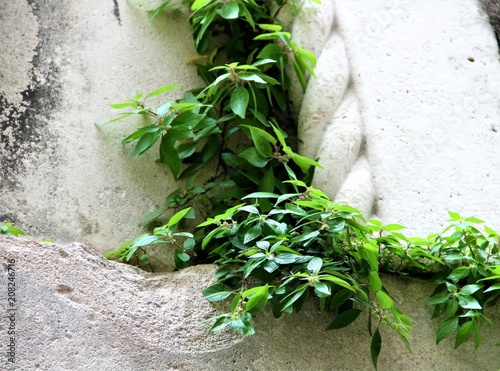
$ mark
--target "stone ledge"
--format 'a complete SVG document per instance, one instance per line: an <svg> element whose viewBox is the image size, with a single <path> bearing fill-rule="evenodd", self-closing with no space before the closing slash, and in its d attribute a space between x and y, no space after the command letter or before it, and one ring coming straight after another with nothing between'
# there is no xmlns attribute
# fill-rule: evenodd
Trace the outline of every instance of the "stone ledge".
<svg viewBox="0 0 500 371"><path fill-rule="evenodd" d="M87 246L77 243L65 245L42 243L3 236L0 240L0 261L5 273L7 259L16 259L16 298L18 302L16 329L17 358L16 369L75 370L305 370L371 370L366 322L361 320L345 329L334 332L323 330L332 318L321 318L315 303L311 299L302 312L275 320L269 312L256 318L256 336L244 339L231 332L207 335L208 324L198 325L201 321L217 313L217 309L202 298L200 291L213 281L214 266L201 265L173 273L149 274L130 266L109 261ZM383 331L383 346L379 364L381 370L430 370L441 369L466 370L498 370L500 363L496 343L500 342L500 335L491 328L484 328L484 344L475 352L471 343L453 352L452 341L444 341L437 347L434 340L437 321L430 321L431 309L422 304L433 289L419 279L388 277L387 286L403 310L413 318L414 328L411 341L414 352L410 355L394 334ZM6 275L2 274L0 294L4 311L6 294ZM9 369L3 351L0 368ZM498 325L500 318L498 310L490 314ZM2 345L6 340L6 333L1 333Z"/></svg>

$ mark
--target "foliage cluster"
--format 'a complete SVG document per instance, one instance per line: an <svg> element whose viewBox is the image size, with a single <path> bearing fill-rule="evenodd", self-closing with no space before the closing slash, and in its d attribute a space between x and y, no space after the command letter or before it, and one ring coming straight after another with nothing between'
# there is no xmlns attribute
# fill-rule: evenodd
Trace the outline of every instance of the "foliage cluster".
<svg viewBox="0 0 500 371"><path fill-rule="evenodd" d="M157 106L148 105L148 99L174 89L178 85L167 85L147 95L139 94L132 99L110 106L116 109L129 109L108 123L134 115L147 117L146 123L124 139L123 143L135 143L132 154L139 156L159 142L159 162L166 164L180 187L167 196L163 208L149 215L146 225L168 211L175 212L166 224L127 242L108 256L128 261L135 256L147 263L146 247L166 243L175 245L175 265L181 269L192 264L212 262L220 266L216 274L217 282L203 291L203 295L212 302L230 299L230 312L213 318L212 332L229 327L244 335L254 334L252 318L269 306L276 317L299 310L310 295L317 297L323 315L334 314L327 330L344 328L366 311L369 322L372 361L376 366L381 347L380 324L390 326L410 350L411 319L400 310L385 287L380 272L426 275L436 284L436 290L427 303L435 307L434 316L441 319L436 342L454 334L456 347L473 337L477 348L481 342L481 325L492 321L484 315L484 306L497 303L500 292L499 234L490 228L479 229L480 220L450 213L451 223L443 232L423 238L408 238L401 233L402 226L395 224L384 225L378 220L367 220L354 208L333 203L326 194L310 185L317 162L294 152L296 130L288 99L290 83L287 71L294 71L304 89L308 73L314 75L315 57L292 41L291 34L281 28L277 15L288 0L261 1L255 0L197 0L190 2L194 41L198 55L194 59L198 74L207 82L205 87L185 92L180 99L167 101ZM192 232L177 231L184 219L200 216L205 220ZM208 167L214 168L214 176L204 182L198 180L200 171Z"/></svg>
<svg viewBox="0 0 500 371"><path fill-rule="evenodd" d="M3 222L0 226L0 235L8 235L15 236L24 235L25 233L20 229L16 227L15 226L13 222Z"/></svg>

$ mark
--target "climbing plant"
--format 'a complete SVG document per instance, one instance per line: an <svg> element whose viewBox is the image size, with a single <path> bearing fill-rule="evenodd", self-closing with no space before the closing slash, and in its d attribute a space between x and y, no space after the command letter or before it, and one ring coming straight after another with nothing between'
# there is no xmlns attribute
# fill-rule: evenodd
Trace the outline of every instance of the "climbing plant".
<svg viewBox="0 0 500 371"><path fill-rule="evenodd" d="M297 153L296 123L291 111L288 95L290 87L289 73L294 73L304 90L309 75L314 76L315 56L294 43L291 34L280 25L279 15L285 6L291 6L294 12L300 11L295 1L279 0L197 0L189 3L196 55L192 60L206 86L180 93L180 98L152 106L149 99L175 89L180 85L169 85L111 106L123 110L117 117L99 126L137 115L147 118L146 122L123 140L124 144L134 144L132 154L139 156L151 148L159 149L159 162L166 165L180 186L166 197L163 207L147 216L145 225L162 218L165 213L172 215L165 224L126 243L107 256L124 261L137 260L148 263L147 246L166 244L175 245L174 262L179 269L197 263L214 263L218 265L215 283L202 292L210 302L228 300L228 313L212 318L211 333L228 327L246 336L254 333L252 318L269 306L275 317L299 311L309 296L317 296L322 315L332 317L327 330L344 328L365 312L369 322L371 357L376 368L382 342L379 327L382 323L393 330L410 350L411 319L400 310L385 287L381 272L428 277L437 287L427 303L434 307L434 317L441 319L436 338L437 343L449 336L455 336L455 348L472 338L476 347L481 344L481 325L492 322L484 313L485 306L496 304L500 295L499 234L475 218L465 218L450 211L450 225L441 232L424 238L408 238L402 232L403 226L366 219L359 211L347 205L333 203L324 192L311 186L315 168L322 167L318 162ZM185 219L203 220L190 232L182 230ZM205 181L207 168L213 170L212 177ZM152 14L156 17L168 2Z"/></svg>

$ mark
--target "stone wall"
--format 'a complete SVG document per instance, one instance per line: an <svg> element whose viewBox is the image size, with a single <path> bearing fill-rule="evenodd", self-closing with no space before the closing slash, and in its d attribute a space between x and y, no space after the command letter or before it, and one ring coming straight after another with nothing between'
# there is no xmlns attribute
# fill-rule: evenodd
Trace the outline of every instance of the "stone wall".
<svg viewBox="0 0 500 371"><path fill-rule="evenodd" d="M165 196L177 186L165 169L155 164L156 153L148 153L139 158L130 158L132 147L120 145L120 141L138 124L132 120L117 123L98 129L93 124L114 118L117 113L106 105L130 99L140 92L148 93L166 84L182 83L182 89L194 88L201 85L193 65L186 64L195 53L190 27L184 14L176 13L149 21L148 14L123 0L54 2L50 0L30 1L0 1L0 30L2 34L0 60L0 219L11 219L33 236L67 242L76 240L89 244L101 253L116 248L127 239L134 238L140 232L139 219L162 205ZM171 92L170 98L180 96L180 90Z"/></svg>
<svg viewBox="0 0 500 371"><path fill-rule="evenodd" d="M151 23L143 10L122 0L54 2L49 0L0 1L0 29L3 35L0 45L0 219L13 219L34 238L49 237L59 242L81 241L70 245L44 244L7 238L0 240L0 262L5 269L6 259L17 259L19 288L18 337L19 369L186 370L359 370L372 368L363 320L339 333L322 331L329 319L321 319L314 302L310 302L304 312L275 321L269 313L257 318L257 335L244 340L229 332L209 337L204 333L208 325L193 325L218 312L198 294L213 278L213 266L199 266L177 273L148 275L133 268L106 261L98 252L107 252L140 233L138 218L160 206L164 197L176 185L164 169L153 163L154 153L130 160L131 148L119 143L135 124L131 121L97 129L93 123L115 117L105 104L118 102L169 83L183 82L183 90L200 85L193 66L186 63L195 54L188 24L182 12L161 16ZM321 6L309 5L290 26L298 42L318 55L317 79L310 79L305 95L295 89L293 99L299 119L303 154L319 157L326 170L318 172L315 183L338 200L350 202L387 223L396 222L409 226L411 234L435 233L446 220L448 210L483 218L493 227L500 228L500 105L500 66L494 33L479 0L412 1L408 0L323 0ZM384 333L384 346L379 363L382 370L455 369L499 370L498 331L486 328L484 345L475 353L469 343L454 352L450 340L434 346L436 322L430 321L431 310L422 304L432 289L419 280L392 278L389 289L403 309L414 318L413 353L409 354L394 336ZM6 286L2 275L0 298L6 298ZM498 311L491 313L498 322Z"/></svg>
<svg viewBox="0 0 500 371"><path fill-rule="evenodd" d="M17 362L14 367L8 363L3 348L0 357L0 369L5 370L205 370L214 371L273 370L277 371L342 370L371 370L372 366L369 351L370 338L366 329L366 318L363 314L355 323L345 329L328 332L324 330L332 318L321 318L317 302L309 301L300 313L284 316L277 321L269 311L256 318L256 334L248 339L229 331L212 335L205 334L210 324L201 322L225 309L222 305L216 308L202 298L200 291L214 280L214 266L200 265L174 273L148 274L133 267L109 261L87 246L77 243L66 245L49 244L4 237L0 239L0 265L5 272L8 259L15 259L17 308L15 325ZM472 343L467 343L454 352L452 340L444 340L437 347L434 340L438 322L430 320L432 309L423 303L434 289L427 283L416 279L387 277L388 289L398 302L398 306L413 319L412 343L413 353L409 353L396 335L382 328L383 343L379 363L379 370L474 370L497 371L500 365L496 343L500 343L500 334L495 327L484 326L484 345L475 351ZM7 344L6 330L9 319L3 314L0 318L0 340L2 347ZM0 275L0 298L7 298L6 274ZM494 308L487 312L498 325L500 312Z"/></svg>
<svg viewBox="0 0 500 371"><path fill-rule="evenodd" d="M316 172L315 184L340 201L347 201L387 222L395 222L408 226L410 234L426 234L438 231L447 220L447 210L482 218L493 226L500 227L500 133L500 107L498 96L500 89L500 68L498 47L487 14L479 1L362 1L337 0L321 7L311 6L311 16L331 25L330 30L314 37L302 36L306 48L319 50L318 56L317 79L311 79L303 99L299 122L299 136L303 141L302 152L310 156L317 156L326 169ZM294 32L308 31L308 23L294 25Z"/></svg>

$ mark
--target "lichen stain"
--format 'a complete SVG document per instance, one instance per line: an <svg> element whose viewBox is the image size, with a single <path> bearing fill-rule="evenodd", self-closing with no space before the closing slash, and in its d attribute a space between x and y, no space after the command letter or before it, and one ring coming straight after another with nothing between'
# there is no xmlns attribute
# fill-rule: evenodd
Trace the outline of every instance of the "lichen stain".
<svg viewBox="0 0 500 371"><path fill-rule="evenodd" d="M18 179L23 173L31 169L36 168L39 161L56 162L57 139L54 133L49 130L48 123L52 114L60 105L61 86L59 66L54 62L55 48L60 42L59 38L67 24L65 17L66 12L63 3L56 5L49 0L27 0L37 20L38 26L38 44L33 54L30 73L31 81L27 89L21 92L22 100L20 104L11 103L4 94L0 94L0 191L10 191L21 190L22 186Z"/></svg>

